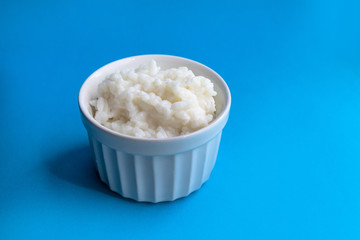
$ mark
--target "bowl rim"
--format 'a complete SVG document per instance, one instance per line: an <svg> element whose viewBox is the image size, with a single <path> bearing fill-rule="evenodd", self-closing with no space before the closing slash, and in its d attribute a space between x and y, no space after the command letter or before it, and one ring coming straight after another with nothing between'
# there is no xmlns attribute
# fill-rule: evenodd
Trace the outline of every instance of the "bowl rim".
<svg viewBox="0 0 360 240"><path fill-rule="evenodd" d="M105 132L116 137L131 141L150 142L169 142L182 140L196 136L208 131L216 126L222 122L224 118L226 118L229 112L231 104L231 94L229 89L226 83L222 77L216 72L202 63L186 58L173 55L161 54L143 54L119 59L106 64L94 71L83 83L80 89L78 96L78 103L81 113L87 121L100 130ZM97 75L108 66L114 64L118 62L125 61L135 58L141 58L144 57L167 57L182 60L198 66L211 73L215 75L220 81L225 91L223 92L225 99L224 107L218 116L206 126L200 129L190 133L183 135L165 138L144 138L132 136L117 132L100 124L86 109L86 103L82 100L82 96L86 90L84 86L86 82L91 80L95 75Z"/></svg>

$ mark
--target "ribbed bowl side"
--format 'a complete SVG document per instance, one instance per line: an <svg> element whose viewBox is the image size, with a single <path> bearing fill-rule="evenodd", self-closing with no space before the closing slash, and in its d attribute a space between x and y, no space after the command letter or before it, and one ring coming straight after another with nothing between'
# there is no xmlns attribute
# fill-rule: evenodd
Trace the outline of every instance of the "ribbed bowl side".
<svg viewBox="0 0 360 240"><path fill-rule="evenodd" d="M177 154L162 156L145 156L125 153L109 147L103 144L89 135L90 144L95 158L96 167L99 173L101 180L108 185L111 190L118 193L124 197L133 199L138 201L153 202L171 201L188 195L194 191L200 188L203 183L207 181L214 166L216 159L221 137L221 132L208 142L192 150Z"/></svg>

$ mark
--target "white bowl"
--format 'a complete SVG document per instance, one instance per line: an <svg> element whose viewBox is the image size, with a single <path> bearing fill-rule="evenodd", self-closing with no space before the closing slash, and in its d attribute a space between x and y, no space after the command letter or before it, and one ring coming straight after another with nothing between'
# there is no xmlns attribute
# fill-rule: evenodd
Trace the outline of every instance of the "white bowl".
<svg viewBox="0 0 360 240"><path fill-rule="evenodd" d="M206 66L194 61L180 57L165 55L142 55L123 59L110 63L99 69L89 76L80 89L79 98L79 104L82 120L88 133L90 143L101 180L107 184L111 190L118 193L124 197L140 201L152 202L171 201L188 195L199 188L208 179L216 161L222 130L228 119L231 101L230 92L224 80L215 72ZM108 75L120 69L127 68L135 68L153 58L162 69L185 66L192 70L195 75L201 75L210 79L214 84L214 88L217 94L215 98L216 110L216 117L209 125L195 132L185 135L163 139L146 139L129 136L116 132L103 126L94 119L89 101L97 96L97 86Z"/></svg>

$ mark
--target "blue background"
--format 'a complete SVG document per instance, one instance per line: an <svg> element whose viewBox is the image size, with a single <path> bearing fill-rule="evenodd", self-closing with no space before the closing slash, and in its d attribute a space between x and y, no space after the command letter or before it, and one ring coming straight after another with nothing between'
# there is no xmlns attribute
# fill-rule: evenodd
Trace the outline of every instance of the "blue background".
<svg viewBox="0 0 360 240"><path fill-rule="evenodd" d="M360 239L360 16L360 5L353 1L186 1L13 1L1 0L0 8L0 239L286 239ZM233 100L229 121L224 130L218 159L209 181L198 191L183 199L171 203L147 204L126 200L111 192L100 181L92 163L85 129L82 125L77 104L77 94L84 80L96 69L112 61L129 56L153 53L177 55L198 61L214 69L225 79L232 93Z"/></svg>

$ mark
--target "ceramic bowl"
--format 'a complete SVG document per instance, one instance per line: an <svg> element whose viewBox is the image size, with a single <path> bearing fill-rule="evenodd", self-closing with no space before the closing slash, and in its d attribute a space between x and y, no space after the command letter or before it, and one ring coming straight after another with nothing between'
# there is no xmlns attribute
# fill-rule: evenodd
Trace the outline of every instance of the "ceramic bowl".
<svg viewBox="0 0 360 240"><path fill-rule="evenodd" d="M102 67L89 76L81 87L78 100L83 123L87 131L90 144L101 180L108 185L111 190L118 193L124 197L139 201L154 202L171 201L188 195L199 188L209 177L216 161L222 131L228 119L231 101L230 91L224 80L214 71L202 64L185 58L167 55L141 55L127 58L112 62ZM152 58L163 69L185 66L192 70L195 75L201 75L210 79L214 84L214 88L217 93L215 98L216 110L216 117L209 125L195 132L185 135L163 139L147 139L128 136L114 131L103 126L94 119L92 109L88 102L97 96L97 86L108 75L120 69L127 68L136 68L140 65L149 62Z"/></svg>

